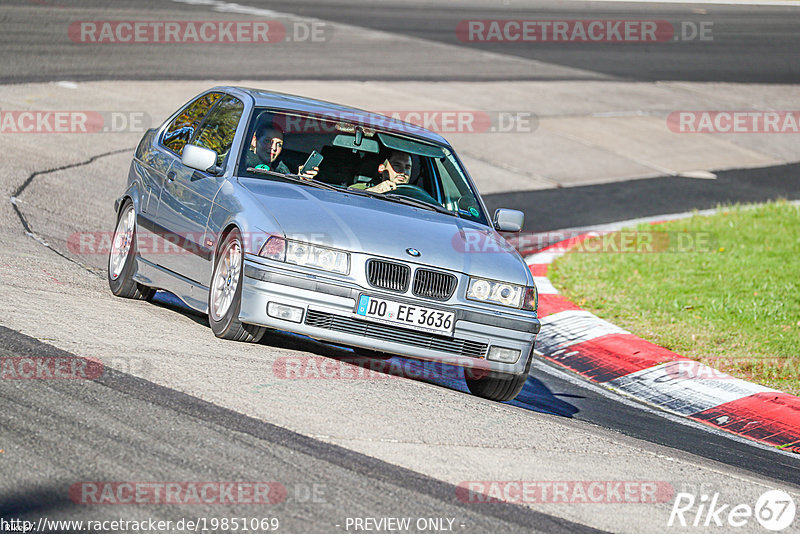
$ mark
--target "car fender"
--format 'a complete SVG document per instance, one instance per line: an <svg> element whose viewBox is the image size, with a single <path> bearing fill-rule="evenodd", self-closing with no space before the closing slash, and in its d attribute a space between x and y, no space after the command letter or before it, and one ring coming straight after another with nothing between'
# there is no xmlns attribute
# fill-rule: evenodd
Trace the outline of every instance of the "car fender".
<svg viewBox="0 0 800 534"><path fill-rule="evenodd" d="M206 231L205 245L212 249L215 255L219 244L224 235L235 226L242 235L243 246L246 253L257 254L263 244L269 236L276 235L285 236L284 232L274 216L270 213L255 199L251 193L234 181L228 179L218 191L212 204Z"/></svg>
<svg viewBox="0 0 800 534"><path fill-rule="evenodd" d="M135 212L137 215L140 213L141 187L138 181L131 181L124 193L120 197L115 200L114 207L115 213L119 216L122 207L126 199L130 198L133 203Z"/></svg>

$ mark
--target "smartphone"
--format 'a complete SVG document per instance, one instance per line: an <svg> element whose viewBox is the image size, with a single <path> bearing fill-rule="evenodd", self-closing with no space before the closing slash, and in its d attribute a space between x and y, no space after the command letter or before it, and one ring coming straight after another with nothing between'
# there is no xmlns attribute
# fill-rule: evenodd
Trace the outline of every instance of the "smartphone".
<svg viewBox="0 0 800 534"><path fill-rule="evenodd" d="M300 170L300 175L313 169L314 167L318 167L323 160L323 156L316 151L312 151L308 158Z"/></svg>

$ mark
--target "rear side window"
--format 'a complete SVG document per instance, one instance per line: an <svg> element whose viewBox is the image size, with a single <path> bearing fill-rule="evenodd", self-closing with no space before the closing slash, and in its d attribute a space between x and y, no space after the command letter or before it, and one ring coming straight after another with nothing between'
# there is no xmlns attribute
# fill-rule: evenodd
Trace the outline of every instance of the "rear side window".
<svg viewBox="0 0 800 534"><path fill-rule="evenodd" d="M218 154L217 165L221 167L232 145L239 121L243 113L244 107L243 103L235 97L225 96L213 109L206 118L192 144L213 150Z"/></svg>
<svg viewBox="0 0 800 534"><path fill-rule="evenodd" d="M165 131L162 140L163 145L180 156L184 146L191 140L194 135L195 131L201 123L203 119L214 104L222 95L219 93L209 93L198 98L186 107L169 125Z"/></svg>

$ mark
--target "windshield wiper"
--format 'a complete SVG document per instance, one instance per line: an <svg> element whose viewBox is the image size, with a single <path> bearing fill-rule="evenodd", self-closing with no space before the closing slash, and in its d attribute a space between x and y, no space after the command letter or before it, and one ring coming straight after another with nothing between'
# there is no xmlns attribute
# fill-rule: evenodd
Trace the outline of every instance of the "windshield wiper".
<svg viewBox="0 0 800 534"><path fill-rule="evenodd" d="M458 216L457 214L441 206L432 204L427 202L395 193L385 193L380 196L386 199L392 201L435 211L453 216Z"/></svg>
<svg viewBox="0 0 800 534"><path fill-rule="evenodd" d="M351 187L343 188L342 191L350 194L354 194L359 196L374 197L380 196L380 194L374 193L361 189L355 189Z"/></svg>
<svg viewBox="0 0 800 534"><path fill-rule="evenodd" d="M336 191L342 191L342 189L327 183L313 180L308 180L301 178L297 175L289 174L285 174L261 168L249 167L245 170L252 173L268 175L286 179L292 182L324 189Z"/></svg>

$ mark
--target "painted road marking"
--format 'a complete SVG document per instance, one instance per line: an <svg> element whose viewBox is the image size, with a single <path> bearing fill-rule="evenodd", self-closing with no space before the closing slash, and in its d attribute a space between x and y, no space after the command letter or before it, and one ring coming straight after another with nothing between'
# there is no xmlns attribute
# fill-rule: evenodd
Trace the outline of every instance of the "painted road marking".
<svg viewBox="0 0 800 534"><path fill-rule="evenodd" d="M566 250L564 249L547 249L529 256L525 260L527 264L550 264L557 258L565 254Z"/></svg>
<svg viewBox="0 0 800 534"><path fill-rule="evenodd" d="M540 295L545 295L558 294L558 291L546 277L540 277L534 276L534 282L536 286L537 290Z"/></svg>
<svg viewBox="0 0 800 534"><path fill-rule="evenodd" d="M669 411L687 416L710 409L724 403L735 401L751 395L775 390L736 378L696 362L684 360L666 363L629 374L609 382L610 386ZM692 373L687 373L688 368L692 369Z"/></svg>
<svg viewBox="0 0 800 534"><path fill-rule="evenodd" d="M692 416L691 419L704 422L721 429L765 443L777 446L782 450L800 453L800 399L790 394L766 392L750 396L712 408Z"/></svg>
<svg viewBox="0 0 800 534"><path fill-rule="evenodd" d="M675 353L630 334L611 334L573 345L568 349L560 349L547 358L598 383L608 382L641 370L651 368L666 361L681 360L691 363L690 370L694 370L694 362Z"/></svg>
<svg viewBox="0 0 800 534"><path fill-rule="evenodd" d="M558 294L544 294L539 295L538 316L540 319L547 316L560 312L568 310L573 310L580 311L581 308L564 297ZM537 342L537 348L539 345Z"/></svg>
<svg viewBox="0 0 800 534"><path fill-rule="evenodd" d="M629 334L625 330L597 317L588 311L580 310L565 310L540 319L542 326L537 342L537 348L546 355L550 355L564 348L609 334Z"/></svg>

